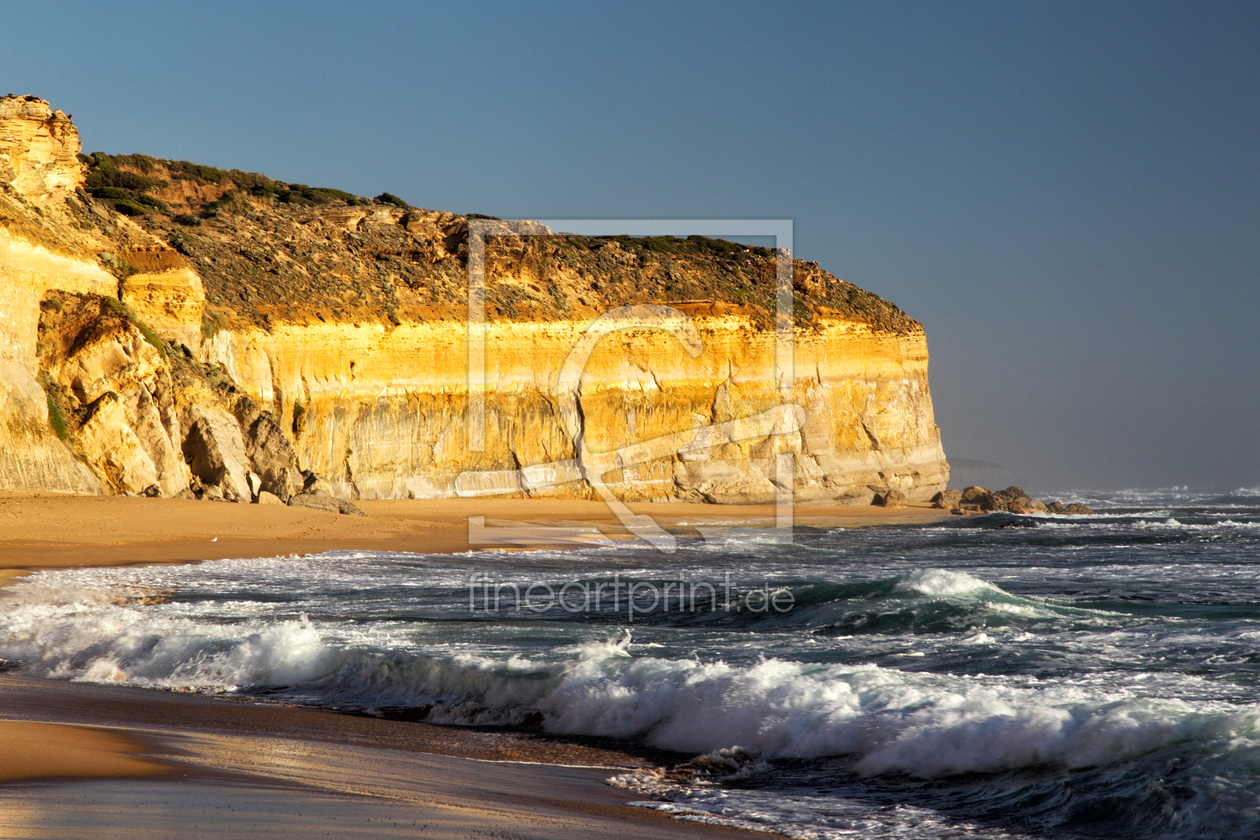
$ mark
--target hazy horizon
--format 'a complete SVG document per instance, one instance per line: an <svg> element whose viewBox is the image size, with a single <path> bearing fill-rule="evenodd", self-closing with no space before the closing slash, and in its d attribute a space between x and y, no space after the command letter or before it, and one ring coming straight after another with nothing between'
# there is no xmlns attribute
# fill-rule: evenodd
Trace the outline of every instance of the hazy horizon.
<svg viewBox="0 0 1260 840"><path fill-rule="evenodd" d="M376 4L363 10L328 4L216 4L214 12L147 2L108 8L52 2L8 12L13 37L0 59L4 91L38 96L75 117L86 151L142 152L375 196L386 190L422 207L512 218L788 218L794 221L795 255L896 303L928 330L933 398L947 458L1001 463L1037 490L1178 486L1227 488L1260 486L1257 432L1260 280L1260 7L1247 3L793 4L773 8L750 4Z"/></svg>

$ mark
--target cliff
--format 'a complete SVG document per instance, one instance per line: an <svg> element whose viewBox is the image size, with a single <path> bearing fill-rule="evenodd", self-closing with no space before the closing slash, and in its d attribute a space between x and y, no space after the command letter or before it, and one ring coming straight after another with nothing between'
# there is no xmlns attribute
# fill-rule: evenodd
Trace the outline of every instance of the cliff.
<svg viewBox="0 0 1260 840"><path fill-rule="evenodd" d="M0 98L0 272L0 436L0 486L78 492L103 492L101 482L60 441L49 422L48 399L37 380L36 343L41 299L54 288L108 295L116 293L117 280L87 255L105 241L88 237L62 213L46 214L45 206L60 207L83 178L85 167L77 161L78 135L69 119L37 98Z"/></svg>
<svg viewBox="0 0 1260 840"><path fill-rule="evenodd" d="M945 488L948 473L932 411L924 331L896 307L805 262L793 261L791 368L775 370L775 252L702 238L588 238L533 227L527 237L491 232L485 241L485 322L468 324L469 224L478 218L414 208L388 194L376 199L147 156L81 156L71 121L38 99L0 99L0 389L4 419L0 485L85 492L140 492L309 501L322 487L341 499L451 496L496 493L592 497L601 484L619 499L773 500L787 454L796 499L863 501L894 488L922 500ZM484 343L485 391L470 390L469 351Z"/></svg>

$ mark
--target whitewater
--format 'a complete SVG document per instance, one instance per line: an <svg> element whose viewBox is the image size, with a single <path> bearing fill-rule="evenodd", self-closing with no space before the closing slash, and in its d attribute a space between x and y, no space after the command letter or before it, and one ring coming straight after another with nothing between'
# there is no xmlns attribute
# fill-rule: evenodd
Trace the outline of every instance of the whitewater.
<svg viewBox="0 0 1260 840"><path fill-rule="evenodd" d="M797 528L790 544L775 532L734 526L701 539L683 535L673 556L622 544L571 551L491 552L457 556L359 552L218 561L188 566L44 571L19 580L0 593L0 661L33 676L223 694L461 726L497 726L551 734L615 739L676 755L668 770L617 775L611 783L642 793L641 804L680 816L806 838L877 837L1260 837L1260 487L1216 493L1176 489L1074 494L1099 512L1085 517L996 514L862 529Z"/></svg>

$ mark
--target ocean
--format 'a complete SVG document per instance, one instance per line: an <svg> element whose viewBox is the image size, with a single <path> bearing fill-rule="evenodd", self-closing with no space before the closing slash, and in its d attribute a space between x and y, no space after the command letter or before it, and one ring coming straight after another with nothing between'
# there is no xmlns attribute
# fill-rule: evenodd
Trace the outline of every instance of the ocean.
<svg viewBox="0 0 1260 840"><path fill-rule="evenodd" d="M797 527L789 544L777 532L731 524L696 537L682 534L672 555L624 544L577 549L442 555L358 552L217 561L198 565L38 572L0 592L0 659L33 676L233 695L458 726L501 727L568 737L601 738L666 757L660 770L615 774L609 781L641 796L638 804L689 819L753 828L799 838L1260 838L1260 487L1219 493L1172 489L1063 495L1097 509L1097 516L989 515L850 529Z"/></svg>

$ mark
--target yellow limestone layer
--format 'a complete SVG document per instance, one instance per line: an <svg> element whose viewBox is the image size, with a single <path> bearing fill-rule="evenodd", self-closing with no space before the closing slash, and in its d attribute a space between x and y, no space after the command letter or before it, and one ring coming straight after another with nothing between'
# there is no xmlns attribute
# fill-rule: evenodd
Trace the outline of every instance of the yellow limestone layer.
<svg viewBox="0 0 1260 840"><path fill-rule="evenodd" d="M138 320L150 327L166 340L194 348L200 343L201 322L205 304L205 294L200 276L187 267L176 267L160 271L135 273L124 279L120 285L121 301L134 312Z"/></svg>
<svg viewBox="0 0 1260 840"><path fill-rule="evenodd" d="M874 492L893 487L921 500L944 488L948 474L928 391L926 342L921 330L902 335L873 331L864 324L834 319L795 333L794 380L783 397L773 375L774 336L742 315L697 314L691 318L701 349L694 358L671 332L645 326L606 335L575 363L570 357L591 325L575 321L490 323L485 330L484 446L469 438L468 326L450 320L388 326L367 324L276 325L272 331L219 332L202 349L261 404L271 406L294 437L302 464L329 479L337 495L356 498L438 497L512 492L573 497L593 495L582 473L593 473L623 499L688 499L726 502L765 501L775 498L776 454L790 454L795 498L869 501ZM578 371L574 417L566 418L560 370Z"/></svg>
<svg viewBox="0 0 1260 840"><path fill-rule="evenodd" d="M49 289L115 295L117 280L93 263L53 253L14 237L0 227L0 361L0 487L91 493L103 492L101 484L55 435L49 421L47 398L37 379L36 347L40 302Z"/></svg>

